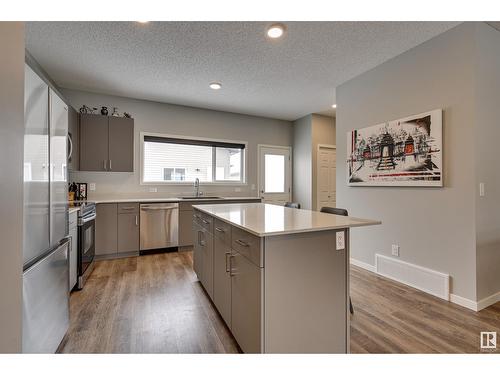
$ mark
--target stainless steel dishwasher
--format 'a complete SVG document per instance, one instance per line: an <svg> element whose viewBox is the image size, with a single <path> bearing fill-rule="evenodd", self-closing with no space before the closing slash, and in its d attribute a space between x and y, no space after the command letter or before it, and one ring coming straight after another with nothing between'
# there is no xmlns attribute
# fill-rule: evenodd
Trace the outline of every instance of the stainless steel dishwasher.
<svg viewBox="0 0 500 375"><path fill-rule="evenodd" d="M178 225L179 207L178 203L155 203L151 204L140 204L140 250L147 250L174 247L178 247Z"/></svg>

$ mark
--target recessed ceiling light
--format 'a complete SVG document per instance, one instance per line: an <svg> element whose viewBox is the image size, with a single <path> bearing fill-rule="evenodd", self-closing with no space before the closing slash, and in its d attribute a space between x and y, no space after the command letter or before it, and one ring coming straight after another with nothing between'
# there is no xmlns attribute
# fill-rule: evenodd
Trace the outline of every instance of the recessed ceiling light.
<svg viewBox="0 0 500 375"><path fill-rule="evenodd" d="M222 87L221 83L215 82L213 82L209 84L209 87L214 90L218 90L222 88Z"/></svg>
<svg viewBox="0 0 500 375"><path fill-rule="evenodd" d="M267 31L267 36L274 39L279 38L283 35L285 30L285 26L282 24L274 24L270 26Z"/></svg>
<svg viewBox="0 0 500 375"><path fill-rule="evenodd" d="M338 107L336 106L338 105L334 104L333 103L332 108L336 109Z"/></svg>

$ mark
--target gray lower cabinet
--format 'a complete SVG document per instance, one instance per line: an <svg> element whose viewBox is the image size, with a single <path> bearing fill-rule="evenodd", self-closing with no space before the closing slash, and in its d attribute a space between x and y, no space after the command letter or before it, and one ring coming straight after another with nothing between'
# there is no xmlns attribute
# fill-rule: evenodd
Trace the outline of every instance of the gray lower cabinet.
<svg viewBox="0 0 500 375"><path fill-rule="evenodd" d="M136 214L132 213L130 214L118 214L118 245L117 252L120 253L134 252L139 250L139 241L140 237L139 228L139 218L137 212Z"/></svg>
<svg viewBox="0 0 500 375"><path fill-rule="evenodd" d="M213 238L212 234L202 229L200 236L201 258L201 282L209 296L213 299L213 242Z"/></svg>
<svg viewBox="0 0 500 375"><path fill-rule="evenodd" d="M203 270L202 261L202 250L200 245L200 241L201 235L203 231L200 225L194 220L192 225L193 243L193 268L200 282L202 278L202 268Z"/></svg>
<svg viewBox="0 0 500 375"><path fill-rule="evenodd" d="M230 264L231 270L231 330L235 338L242 349L246 353L261 353L261 339L262 335L261 328L261 301L262 295L261 293L262 269L237 252L233 251Z"/></svg>
<svg viewBox="0 0 500 375"><path fill-rule="evenodd" d="M103 204L97 204L97 212L95 234L95 251L96 255L109 255L116 254L118 249L118 226L117 203L105 203Z"/></svg>
<svg viewBox="0 0 500 375"><path fill-rule="evenodd" d="M104 203L102 204L97 204L96 233L96 256L110 257L120 255L127 253L139 253L140 232L139 227L139 203Z"/></svg>
<svg viewBox="0 0 500 375"><path fill-rule="evenodd" d="M229 257L231 253L230 243L229 245L222 239L216 235L214 237L214 260L213 283L213 301L228 327L231 327L231 279L229 267Z"/></svg>
<svg viewBox="0 0 500 375"><path fill-rule="evenodd" d="M178 232L179 247L188 246L192 246L193 244L192 228L193 216L193 209L187 210L179 210L179 224L178 228L179 234ZM182 205L179 207L182 208Z"/></svg>
<svg viewBox="0 0 500 375"><path fill-rule="evenodd" d="M242 349L246 353L263 353L262 312L263 288L262 245L261 239L219 220L194 209L192 223L194 248L194 269L200 281Z"/></svg>

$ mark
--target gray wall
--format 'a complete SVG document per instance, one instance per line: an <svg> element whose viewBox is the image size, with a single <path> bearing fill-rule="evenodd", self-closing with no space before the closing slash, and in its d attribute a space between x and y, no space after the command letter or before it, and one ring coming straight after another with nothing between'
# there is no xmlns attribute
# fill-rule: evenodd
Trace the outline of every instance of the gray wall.
<svg viewBox="0 0 500 375"><path fill-rule="evenodd" d="M0 353L13 353L21 351L22 315L22 249L23 227L23 161L24 125L24 24L17 22L0 22L0 49L2 53L0 64L0 167L2 174L0 181L0 237L2 241L0 255Z"/></svg>
<svg viewBox="0 0 500 375"><path fill-rule="evenodd" d="M312 119L312 205L313 209L317 210L321 207L317 207L317 156L318 144L323 144L336 145L335 118L316 114L312 114Z"/></svg>
<svg viewBox="0 0 500 375"><path fill-rule="evenodd" d="M337 88L337 206L348 208L350 215L383 220L383 224L375 227L353 230L351 238L351 257L374 266L374 253L391 255L391 244L400 244L400 259L415 264L451 274L451 293L473 300L476 300L476 272L474 198L475 191L474 168L474 125L475 121L474 94L474 24L466 23L434 38L343 84ZM346 133L353 129L368 126L438 108L444 109L443 125L444 133L444 188L433 188L348 187L346 183Z"/></svg>
<svg viewBox="0 0 500 375"><path fill-rule="evenodd" d="M83 104L93 107L107 106L111 113L112 107L117 107L121 114L125 111L131 113L135 120L135 146L134 173L75 172L69 178L78 182L95 182L98 186L94 195L91 191L89 197L109 196L109 194L140 197L144 196L148 197L176 195L193 193L193 189L189 186L155 185L158 189L158 193L149 193L150 185L140 185L140 131L212 138L247 141L248 145L247 157L248 161L247 185L238 186L202 185L201 190L207 193L246 196L257 196L257 144L265 144L287 146L292 145L292 123L287 121L181 106L66 89L61 90L73 107L78 109Z"/></svg>
<svg viewBox="0 0 500 375"><path fill-rule="evenodd" d="M500 115L500 98L498 90L500 86L500 32L485 24L477 24L477 61L476 70L477 74L476 87L477 128L475 145L476 151L475 170L476 192L476 248L477 270L477 300L488 297L500 291L500 182L499 151L500 129L499 123ZM485 197L479 197L479 182L485 183Z"/></svg>
<svg viewBox="0 0 500 375"><path fill-rule="evenodd" d="M308 115L296 120L293 124L293 174L292 189L293 197L293 201L300 203L302 208L307 209L312 209L312 156L311 152L312 142L312 115Z"/></svg>

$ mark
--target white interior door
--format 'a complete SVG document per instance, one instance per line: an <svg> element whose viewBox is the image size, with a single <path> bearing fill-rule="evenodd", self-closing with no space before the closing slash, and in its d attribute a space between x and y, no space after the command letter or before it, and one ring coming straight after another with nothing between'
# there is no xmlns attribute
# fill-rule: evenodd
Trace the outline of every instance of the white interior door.
<svg viewBox="0 0 500 375"><path fill-rule="evenodd" d="M317 179L318 177L317 186L317 210L319 210L323 207L336 207L336 149L329 147L319 147L317 157Z"/></svg>
<svg viewBox="0 0 500 375"><path fill-rule="evenodd" d="M263 202L283 205L285 203L291 200L291 151L289 147L269 146L259 145L259 191Z"/></svg>

